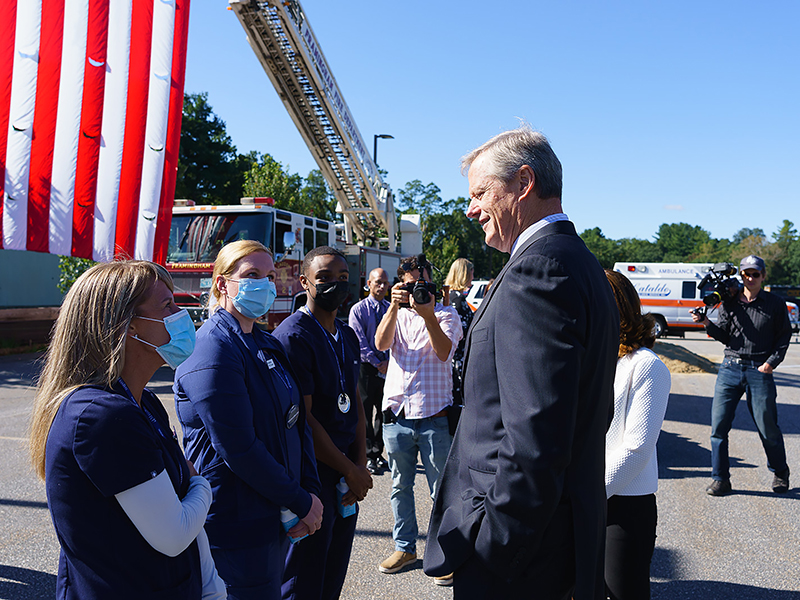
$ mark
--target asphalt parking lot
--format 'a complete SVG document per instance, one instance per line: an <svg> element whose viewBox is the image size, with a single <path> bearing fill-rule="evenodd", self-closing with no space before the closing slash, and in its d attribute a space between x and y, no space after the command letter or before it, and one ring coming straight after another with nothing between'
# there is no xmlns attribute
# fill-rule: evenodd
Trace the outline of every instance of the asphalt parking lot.
<svg viewBox="0 0 800 600"><path fill-rule="evenodd" d="M789 461L796 473L789 493L778 497L770 491L771 475L766 468L766 459L746 407L740 405L731 437L733 495L714 499L703 492L710 477L709 416L715 376L710 374L673 374L670 402L658 446L660 475L658 540L652 567L653 599L686 599L788 600L800 597L800 345L795 340L777 374L780 425L784 433ZM53 599L59 547L47 511L43 484L36 479L28 465L25 437L32 402L36 357L26 355L0 358L0 447L5 458L0 475L0 599ZM398 574L382 575L376 567L393 549L391 537L392 517L389 503L390 477L385 474L375 477L375 486L361 506L349 573L342 595L343 600L449 598L452 590L436 586L422 571L420 561ZM688 334L687 339L667 338L666 342L675 343L719 363L723 346L701 334ZM416 488L420 529L424 537L431 503L423 474L419 475ZM171 370L160 369L151 385L171 412ZM420 539L418 554L424 555L424 539Z"/></svg>

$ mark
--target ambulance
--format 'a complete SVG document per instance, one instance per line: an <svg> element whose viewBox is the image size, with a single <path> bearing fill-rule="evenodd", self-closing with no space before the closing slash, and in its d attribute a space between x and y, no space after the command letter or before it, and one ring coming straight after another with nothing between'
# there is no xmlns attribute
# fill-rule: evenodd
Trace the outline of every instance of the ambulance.
<svg viewBox="0 0 800 600"><path fill-rule="evenodd" d="M614 264L614 270L620 272L631 280L641 299L642 311L651 313L655 317L657 338L667 334L683 336L686 331L703 330L702 324L694 323L690 311L704 305L702 297L712 289L714 283L707 285L708 289L702 290L698 289L698 284L708 272L714 263L645 263L619 262ZM716 320L716 310L709 310L708 316L712 321Z"/></svg>

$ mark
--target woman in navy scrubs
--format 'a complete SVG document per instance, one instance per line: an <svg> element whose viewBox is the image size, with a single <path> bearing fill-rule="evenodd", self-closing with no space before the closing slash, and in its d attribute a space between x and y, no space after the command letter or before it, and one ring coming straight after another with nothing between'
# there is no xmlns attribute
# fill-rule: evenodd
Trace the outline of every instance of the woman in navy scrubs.
<svg viewBox="0 0 800 600"><path fill-rule="evenodd" d="M174 369L194 348L194 327L188 314L178 309L173 300L171 277L163 267L146 261L123 261L96 265L78 279L64 298L38 387L31 427L31 455L36 472L45 480L48 503L61 548L57 582L57 597L69 599L178 599L225 598L225 592L213 566L202 524L211 502L211 488L184 457L169 425L168 416L157 397L143 386L166 360Z"/></svg>
<svg viewBox="0 0 800 600"><path fill-rule="evenodd" d="M293 372L280 344L272 336L255 326L255 321L267 313L276 296L274 263L268 250L258 241L242 240L224 246L217 257L212 277L212 293L216 304L209 319L198 331L196 351L176 372L175 391L177 413L183 427L185 453L211 483L214 496L206 527L217 568L227 587L228 597L235 600L279 598L285 555L290 542L280 520L281 508L287 508L301 520L288 532L293 539L314 533L321 526L322 512L311 432Z"/></svg>

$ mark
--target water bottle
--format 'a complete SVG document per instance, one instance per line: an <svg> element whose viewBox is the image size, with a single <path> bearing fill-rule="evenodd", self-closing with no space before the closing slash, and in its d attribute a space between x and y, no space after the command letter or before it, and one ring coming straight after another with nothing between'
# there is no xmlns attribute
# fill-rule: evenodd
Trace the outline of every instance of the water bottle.
<svg viewBox="0 0 800 600"><path fill-rule="evenodd" d="M354 515L356 512L356 507L355 503L348 506L343 505L342 502L343 496L350 490L343 476L336 486L337 492L337 507L339 512L342 517L348 517Z"/></svg>
<svg viewBox="0 0 800 600"><path fill-rule="evenodd" d="M282 525L288 536L292 544L296 543L309 535L307 533L301 537L295 538L288 534L288 531L301 521L291 510L285 507L282 507L281 512L281 519Z"/></svg>

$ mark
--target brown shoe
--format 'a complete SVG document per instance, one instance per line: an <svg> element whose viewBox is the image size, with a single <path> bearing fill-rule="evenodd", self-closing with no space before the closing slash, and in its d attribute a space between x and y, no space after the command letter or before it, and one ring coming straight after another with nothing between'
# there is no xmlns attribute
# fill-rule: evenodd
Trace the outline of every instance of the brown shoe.
<svg viewBox="0 0 800 600"><path fill-rule="evenodd" d="M434 577L434 584L441 586L453 586L453 572L446 575L439 577Z"/></svg>
<svg viewBox="0 0 800 600"><path fill-rule="evenodd" d="M382 573L389 574L396 573L408 565L414 563L417 559L416 553L411 553L400 551L395 551L390 557L385 560L379 565L379 569Z"/></svg>

